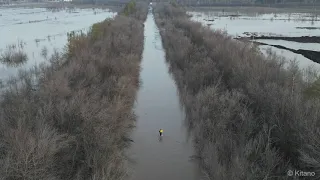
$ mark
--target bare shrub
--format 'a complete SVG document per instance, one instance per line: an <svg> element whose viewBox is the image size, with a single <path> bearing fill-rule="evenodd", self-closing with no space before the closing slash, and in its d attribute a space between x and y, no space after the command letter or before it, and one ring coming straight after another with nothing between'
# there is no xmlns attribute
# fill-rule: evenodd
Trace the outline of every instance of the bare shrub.
<svg viewBox="0 0 320 180"><path fill-rule="evenodd" d="M10 45L9 44L1 55L0 58L0 62L9 66L13 66L16 67L25 63L28 59L28 58L27 54L23 51L23 47L22 44L19 44L18 46L14 44Z"/></svg>
<svg viewBox="0 0 320 180"><path fill-rule="evenodd" d="M82 34L69 38L68 47L65 54L54 53L49 60L50 66L43 64L28 71L21 71L18 76L11 78L0 97L0 179L21 179L25 180L44 179L49 180L68 179L72 180L87 179L102 179L115 180L122 179L127 176L125 165L124 149L129 146L129 133L133 125L135 116L132 110L137 90L139 86L139 65L143 48L143 25L141 21L133 17L126 17L118 16L114 20L102 22L100 31L102 36L98 39L93 39L91 32L87 34Z"/></svg>
<svg viewBox="0 0 320 180"><path fill-rule="evenodd" d="M304 72L299 69L295 61L292 61L285 70L283 59L270 53L268 57L263 57L256 47L249 44L236 41L221 31L213 31L206 27L202 27L200 23L191 22L183 9L167 4L158 4L154 10L155 18L161 34L171 72L173 73L180 92L181 100L185 107L188 122L195 135L196 148L203 166L211 179L288 179L287 171L296 169L308 172L316 172L314 179L318 178L320 169L318 165L320 152L318 144L319 113L320 103L319 99L309 98L305 96L306 89L311 86L316 76L313 71ZM307 82L303 76L308 73Z"/></svg>
<svg viewBox="0 0 320 180"><path fill-rule="evenodd" d="M48 48L45 46L43 46L42 50L41 48L41 53L40 53L43 58L46 59L48 58Z"/></svg>

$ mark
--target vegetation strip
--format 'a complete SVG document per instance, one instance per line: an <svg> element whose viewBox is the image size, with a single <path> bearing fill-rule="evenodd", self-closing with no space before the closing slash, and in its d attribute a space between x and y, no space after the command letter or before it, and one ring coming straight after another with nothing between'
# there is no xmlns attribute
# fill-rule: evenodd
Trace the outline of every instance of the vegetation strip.
<svg viewBox="0 0 320 180"><path fill-rule="evenodd" d="M176 81L187 116L188 121L195 137L195 144L202 166L211 179L224 179L228 180L235 179L288 179L288 170L307 172L315 179L320 177L319 158L320 151L319 144L320 134L318 130L320 117L319 82L314 80L318 77L310 70L305 74L299 70L294 62L290 65L288 69L284 69L280 58L271 53L268 57L264 57L257 48L245 43L234 40L230 37L218 31L213 31L199 23L190 21L183 9L173 4L157 4L154 10L156 22L160 30L167 60L170 65L170 69Z"/></svg>
<svg viewBox="0 0 320 180"><path fill-rule="evenodd" d="M108 19L100 23L94 24L88 34L69 34L69 40L66 53L62 54L55 53L51 58L49 66L40 66L28 71L21 71L17 77L11 78L1 95L0 104L0 179L7 180L74 180L102 179L115 180L123 179L126 175L125 162L123 151L129 145L128 134L134 122L135 116L132 110L137 90L139 86L139 79L140 63L143 47L144 36L143 23L147 15L147 4L136 4L133 0L122 12L113 19Z"/></svg>

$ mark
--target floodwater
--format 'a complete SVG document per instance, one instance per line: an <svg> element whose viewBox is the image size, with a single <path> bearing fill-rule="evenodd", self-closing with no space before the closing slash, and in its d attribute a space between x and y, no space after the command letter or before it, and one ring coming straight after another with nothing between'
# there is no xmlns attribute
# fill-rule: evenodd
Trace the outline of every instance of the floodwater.
<svg viewBox="0 0 320 180"><path fill-rule="evenodd" d="M133 173L130 180L201 180L201 173L197 163L190 157L194 155L192 141L193 140L188 138L188 131L184 123L184 115L183 111L180 107L176 86L168 71L168 68L165 62L165 54L163 49L160 35L152 14L149 12L145 25L145 42L140 76L142 84L138 93L137 101L135 111L138 117L137 122L137 126L134 130L132 137L134 142L129 151L129 156L134 162L132 165ZM161 127L164 131L163 137L159 137L159 130Z"/></svg>
<svg viewBox="0 0 320 180"><path fill-rule="evenodd" d="M282 36L296 37L305 36L320 36L320 30L318 29L320 26L320 19L318 16L308 13L254 13L224 12L220 11L200 12L188 12L188 14L192 15L192 20L200 22L204 25L209 25L212 30L221 30L226 32L233 37L246 37L252 35ZM311 66L320 71L320 65L301 55L285 50L274 47L266 46L260 46L261 53L266 54L266 49L269 48L278 55L285 57L288 61L297 60L301 69L304 69ZM281 40L260 40L254 40L272 45L279 45L293 49L300 49L320 51L320 43L303 43ZM315 29L304 29L298 27L310 27ZM235 17L230 17L230 15L237 16Z"/></svg>
<svg viewBox="0 0 320 180"><path fill-rule="evenodd" d="M316 22L308 19L307 14L303 14L306 19L302 20L299 18L303 15L293 14L275 14L256 14L255 16L242 14L238 17L229 17L230 14L224 14L220 12L214 12L210 13L206 12L188 12L188 14L192 15L191 19L200 22L204 24L212 24L210 27L214 29L219 29L226 30L230 35L235 36L246 36L242 33L247 32L252 33L256 33L260 35L271 35L296 36L320 36L320 31L316 29L315 30L303 29L297 27L320 27L320 22L318 17ZM215 21L206 21L209 19ZM222 16L228 16L226 17L220 17Z"/></svg>
<svg viewBox="0 0 320 180"><path fill-rule="evenodd" d="M0 79L4 79L11 75L15 75L19 68L28 68L47 61L54 51L62 52L67 42L67 33L73 31L80 32L78 31L86 32L93 23L102 21L107 18L111 18L116 15L108 10L98 9L65 9L57 11L53 11L43 8L6 8L2 7L0 10L0 54L3 53L8 45L15 44L22 42L23 46L23 51L27 53L28 57L28 61L20 67L18 68L8 66L4 64L0 64ZM40 55L43 49L47 49L47 56Z"/></svg>

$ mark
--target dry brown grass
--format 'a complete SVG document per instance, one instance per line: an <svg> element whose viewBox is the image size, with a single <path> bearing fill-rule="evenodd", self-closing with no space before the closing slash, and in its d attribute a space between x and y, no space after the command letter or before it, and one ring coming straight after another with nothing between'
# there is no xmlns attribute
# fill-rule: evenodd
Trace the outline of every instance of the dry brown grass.
<svg viewBox="0 0 320 180"><path fill-rule="evenodd" d="M320 156L319 142L320 136L319 130L320 104L319 99L306 98L304 91L313 81L304 81L302 77L303 73L294 62L286 71L278 57L271 54L266 58L254 47L234 40L222 32L214 31L188 19L184 11L171 5L157 5L154 11L155 18L161 33L163 43L166 50L166 57L179 88L181 100L185 107L189 124L195 135L196 148L202 164L211 179L223 179L227 180L234 179L291 179L287 175L287 170L298 170L315 172L315 176L307 179L316 179L320 177L320 170L319 166Z"/></svg>
<svg viewBox="0 0 320 180"><path fill-rule="evenodd" d="M42 65L29 71L21 71L17 77L10 80L2 93L0 101L0 179L7 180L56 180L61 179L72 180L85 179L100 180L104 179L113 180L123 179L126 175L126 162L124 158L123 150L129 145L128 134L134 123L135 116L132 110L137 90L139 86L139 65L143 48L143 25L141 20L131 17L118 16L113 20L107 20L99 24L101 33L98 39L92 37L92 33L77 35L70 39L68 47L72 47L67 54L60 54L56 53L50 58L51 66Z"/></svg>

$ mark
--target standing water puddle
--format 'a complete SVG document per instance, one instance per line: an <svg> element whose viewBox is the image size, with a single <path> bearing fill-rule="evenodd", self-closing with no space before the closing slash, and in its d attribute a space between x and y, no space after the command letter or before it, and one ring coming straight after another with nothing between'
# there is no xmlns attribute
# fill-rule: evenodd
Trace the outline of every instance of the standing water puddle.
<svg viewBox="0 0 320 180"><path fill-rule="evenodd" d="M165 62L165 54L163 49L160 35L152 14L149 14L145 23L145 42L142 62L141 66L142 70L140 74L142 85L138 93L137 102L135 110L138 117L137 126L133 134L133 143L129 153L134 162L132 180L201 180L200 171L197 164L190 159L194 153L191 139L187 138L187 129L184 125L184 114L179 105L179 98L175 84L168 72L168 68ZM159 130L161 127L164 131L163 137L159 137Z"/></svg>

